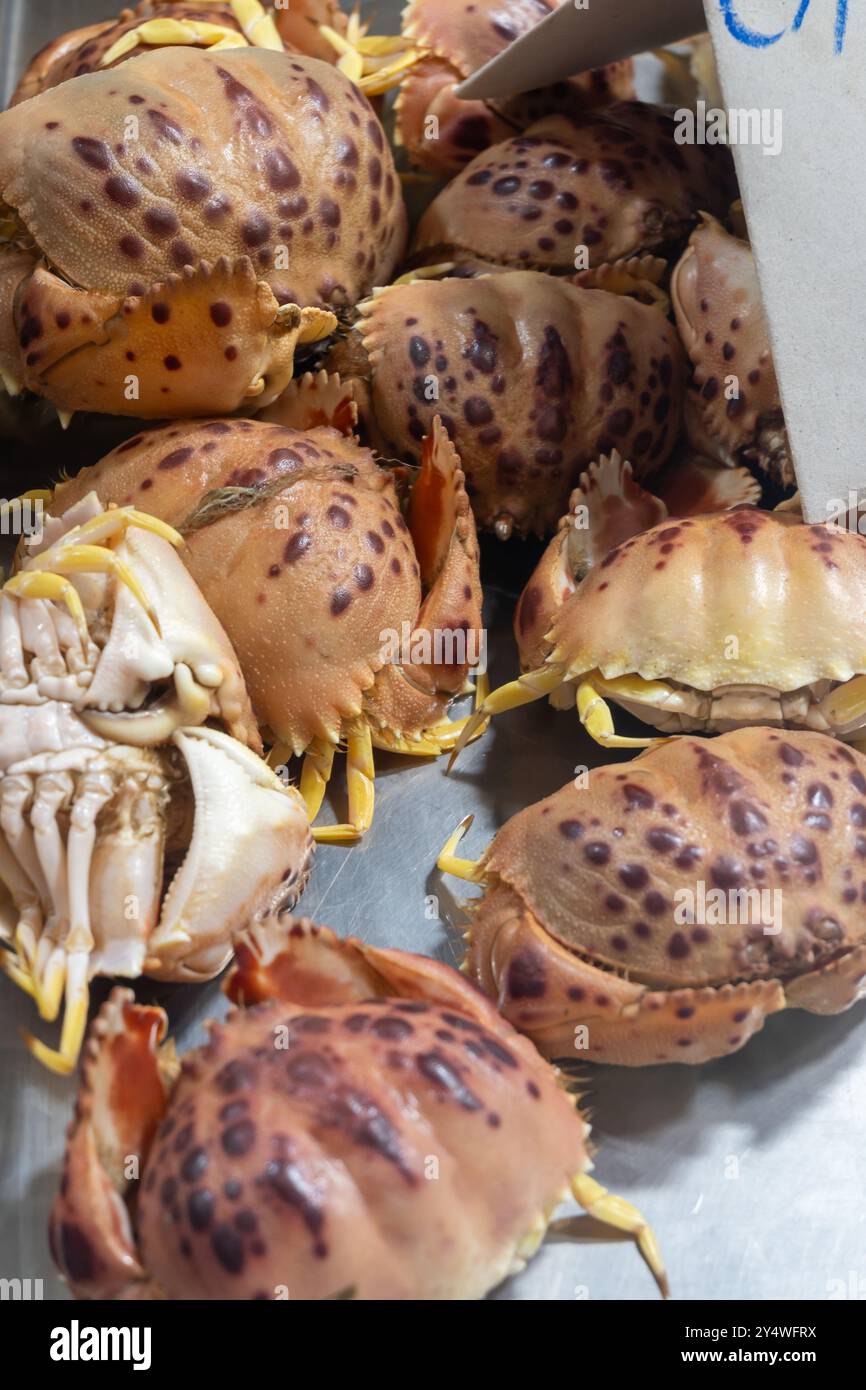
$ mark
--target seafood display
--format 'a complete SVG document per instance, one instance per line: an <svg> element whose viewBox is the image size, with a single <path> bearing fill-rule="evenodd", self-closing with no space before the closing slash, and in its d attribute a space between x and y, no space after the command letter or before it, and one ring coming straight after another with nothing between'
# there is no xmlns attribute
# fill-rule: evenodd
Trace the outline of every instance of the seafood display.
<svg viewBox="0 0 866 1390"><path fill-rule="evenodd" d="M129 507L105 511L94 491L80 501L47 523L44 541L0 591L1 666L0 671L0 878L5 889L0 922L2 969L33 997L43 1019L53 1021L65 999L62 1036L58 1052L29 1037L28 1046L45 1064L67 1073L75 1064L86 1024L89 979L98 974L203 981L221 972L231 955L233 933L272 906L294 902L307 875L311 841L301 797L279 781L257 754L262 749L233 647L173 549L182 538L158 519Z"/></svg>
<svg viewBox="0 0 866 1390"><path fill-rule="evenodd" d="M769 1089L841 1043L832 1015L854 1035L866 980L866 536L843 501L820 518L803 471L779 325L761 302L766 247L749 229L729 147L697 136L696 104L721 94L708 39L611 63L505 99L462 99L460 85L565 0L409 0L400 18L326 0L92 0L17 63L0 118L0 530L9 540L0 588L0 973L5 1011L36 1009L43 1037L25 1031L26 1084L74 1106L61 1172L51 1172L50 1255L71 1296L82 1300L450 1300L521 1297L505 1281L554 1263L546 1239L617 1237L640 1250L627 1286L645 1299L669 1295L658 1201L688 1184L670 1156L749 1151L723 1124L755 1075ZM709 1176L684 1216L706 1206L717 1231L755 1223ZM569 1248L554 1298L579 1300L594 1252ZM688 1300L693 1234L673 1223L672 1284ZM488 847L474 860L458 848L477 815ZM716 1131L697 1140L696 1099L718 1110ZM594 1163L635 1201L611 1195L590 1173ZM587 1215L557 1218L572 1199Z"/></svg>
<svg viewBox="0 0 866 1390"><path fill-rule="evenodd" d="M664 1062L699 1063L741 1048L773 1012L792 1007L826 1015L841 1012L866 995L866 876L866 757L823 734L757 727L729 731L711 742L685 736L665 741L629 763L596 767L585 786L572 783L509 820L477 863L455 857L461 826L440 858L440 868L484 885L484 897L473 908L468 959L470 974L495 1000L500 1011L548 1056L576 1055L629 1067ZM730 893L758 898L766 911L748 922L729 922L725 908ZM707 908L698 906L702 884Z"/></svg>
<svg viewBox="0 0 866 1390"><path fill-rule="evenodd" d="M135 1004L130 991L117 988L93 1025L66 1154L63 1189L52 1212L51 1239L55 1257L78 1298L265 1299L281 1288L290 1299L477 1299L534 1256L556 1207L571 1194L598 1220L633 1235L663 1291L667 1281L653 1232L635 1209L606 1192L589 1174L588 1125L548 1065L455 970L426 958L343 939L306 921L270 920L245 934L225 989L240 1007L211 1030L208 1043L177 1064L173 1052L159 1046L168 1025L163 1010ZM139 1078L139 1103L121 1108L111 1100ZM141 1156L141 1181L128 1181L122 1155Z"/></svg>

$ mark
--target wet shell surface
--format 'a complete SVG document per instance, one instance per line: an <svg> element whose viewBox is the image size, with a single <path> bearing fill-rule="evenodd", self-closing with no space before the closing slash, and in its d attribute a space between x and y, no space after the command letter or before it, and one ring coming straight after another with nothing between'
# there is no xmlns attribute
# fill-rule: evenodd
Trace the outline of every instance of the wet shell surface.
<svg viewBox="0 0 866 1390"><path fill-rule="evenodd" d="M494 996L510 1022L530 1035L547 1055L575 1055L628 1065L665 1061L698 1062L738 1049L763 1023L765 1016L790 1004L820 1013L841 1012L861 996L866 975L866 758L819 733L774 731L760 727L729 732L710 742L683 736L650 749L633 762L592 769L586 787L570 785L517 815L499 832L482 861L489 889L472 917L469 973ZM579 1024L588 1026L588 1043L575 1042Z"/></svg>
<svg viewBox="0 0 866 1390"><path fill-rule="evenodd" d="M488 527L505 518L519 531L544 534L555 525L582 470L597 454L617 447L629 455L640 477L656 471L671 454L679 429L685 364L676 333L660 311L623 296L581 288L540 273L515 271L473 280L421 280L383 290L364 305L358 329L368 361L371 435L385 455L415 458L434 414L439 413L460 454L478 525Z"/></svg>
<svg viewBox="0 0 866 1390"><path fill-rule="evenodd" d="M734 191L729 154L720 147L678 145L674 138L674 118L662 109L642 103L625 103L569 118L560 114L542 118L522 133L483 152L446 186L421 217L413 248L427 259L446 259L445 252L474 255L499 263L566 273L585 268L574 260L578 246L586 247L588 266L663 249L684 235L702 210L723 214Z"/></svg>

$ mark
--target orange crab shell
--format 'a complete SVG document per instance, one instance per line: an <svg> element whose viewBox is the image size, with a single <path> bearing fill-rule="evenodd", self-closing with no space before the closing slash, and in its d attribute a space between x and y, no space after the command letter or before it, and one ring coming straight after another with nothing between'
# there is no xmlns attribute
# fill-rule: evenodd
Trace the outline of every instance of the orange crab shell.
<svg viewBox="0 0 866 1390"><path fill-rule="evenodd" d="M366 1299L478 1298L524 1262L573 1176L589 1167L586 1124L551 1070L456 971L425 958L339 939L308 921L269 920L242 939L227 992L245 1006L211 1028L208 1043L184 1057L176 1083L174 1065L156 1050L167 1023L162 1010L135 1005L130 990L115 989L92 1029L58 1197L51 1216L51 1247L76 1296L95 1298L269 1298L316 1299L342 1296ZM129 1152L143 1155L134 1230L125 1200L133 1193L122 1161Z"/></svg>
<svg viewBox="0 0 866 1390"><path fill-rule="evenodd" d="M762 466L777 473L784 484L795 482L790 457L772 458L764 441L782 431L781 401L754 259L748 242L728 232L717 219L705 216L672 274L671 291L678 329L694 368L693 389L699 428L706 432L718 450L734 454L745 449ZM727 388L734 379L738 393L732 396Z"/></svg>
<svg viewBox="0 0 866 1390"><path fill-rule="evenodd" d="M557 523L579 474L598 453L617 447L629 452L641 477L658 470L673 450L679 430L685 363L676 333L661 312L629 298L576 286L540 273L514 271L475 279L419 280L380 291L362 306L358 328L366 364L355 350L354 366L362 376L362 413L371 436L385 454L413 458L434 414L440 413L460 455L478 526L513 524L518 531L545 534Z"/></svg>
<svg viewBox="0 0 866 1390"><path fill-rule="evenodd" d="M143 0L134 10L125 8L115 20L110 19L69 32L52 41L35 55L21 77L10 101L13 106L69 79L101 70L104 56L119 39L146 19L167 16L179 20L189 19L241 31L229 5L224 3L176 3L172 0ZM141 44L115 61L112 66L148 51L149 45Z"/></svg>
<svg viewBox="0 0 866 1390"><path fill-rule="evenodd" d="M403 79L396 105L398 137L414 162L440 173L455 173L481 150L507 137L517 122L523 126L552 110L575 110L633 96L633 62L629 59L504 103L501 117L488 102L459 99L454 87L536 25L554 6L546 0L513 0L506 6L497 0L468 4L463 0L412 0L403 13L403 34L427 55ZM438 124L435 137L427 135L427 122L433 116Z"/></svg>
<svg viewBox="0 0 866 1390"><path fill-rule="evenodd" d="M266 421L189 422L134 437L60 490L64 507L95 487L105 503L129 500L185 531L187 565L232 638L260 721L299 755L316 736L337 741L343 721L367 711L372 721L398 731L435 721L465 678L465 669L413 668L411 684L390 667L370 690L386 660L383 633L410 631L425 618L421 584L438 581L439 626L479 628L481 600L477 546L465 497L458 512L452 558L446 570L441 556L426 557L433 567L422 572L411 535L400 510L392 475L378 467L371 452L328 426L302 431ZM247 505L233 509L229 493L207 513L208 496L222 489L245 489Z"/></svg>
<svg viewBox="0 0 866 1390"><path fill-rule="evenodd" d="M589 267L669 247L684 235L703 209L722 214L735 190L729 153L720 147L679 145L674 138L675 120L669 112L646 103L619 102L599 112L544 117L526 130L479 155L435 198L421 219L414 240L414 251L428 259L473 255L503 264L562 272L574 271L577 247L586 247Z"/></svg>
<svg viewBox="0 0 866 1390"><path fill-rule="evenodd" d="M353 305L372 285L386 280L402 254L406 223L401 194L382 128L365 97L335 67L301 56L244 47L212 54L195 47L150 50L133 63L79 78L0 115L0 197L14 210L52 266L75 286L120 294L139 294L171 272L223 257L250 257L281 303ZM136 134L123 135L132 121Z"/></svg>
<svg viewBox="0 0 866 1390"><path fill-rule="evenodd" d="M570 785L513 818L496 837L482 861L490 888L472 916L469 974L493 996L506 1017L549 1056L577 1055L626 1066L668 1061L695 1063L736 1050L762 1025L766 1016L790 1004L818 1013L841 1012L863 995L866 972L863 903L866 899L866 758L821 734L752 728L726 733L710 743L688 737L666 741L629 763L592 769L586 789ZM693 910L702 886L706 893L766 890L768 933L757 913L746 922L707 926ZM575 1032L586 1024L588 1043Z"/></svg>

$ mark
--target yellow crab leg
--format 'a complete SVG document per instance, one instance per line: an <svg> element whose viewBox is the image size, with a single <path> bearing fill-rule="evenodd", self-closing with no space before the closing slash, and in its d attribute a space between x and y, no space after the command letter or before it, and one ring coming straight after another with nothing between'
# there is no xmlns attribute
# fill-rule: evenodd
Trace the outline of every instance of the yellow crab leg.
<svg viewBox="0 0 866 1390"><path fill-rule="evenodd" d="M20 572L8 580L2 590L20 598L38 598L63 602L75 622L82 642L86 643L89 637L86 619L81 599L71 582L58 575L43 571L30 570Z"/></svg>
<svg viewBox="0 0 866 1390"><path fill-rule="evenodd" d="M75 542L92 543L122 535L131 527L146 530L160 537L178 549L185 544L183 536L174 528L159 518L131 507L111 508L83 523L61 539L58 546L69 543L71 537Z"/></svg>
<svg viewBox="0 0 866 1390"><path fill-rule="evenodd" d="M564 664L558 663L544 666L500 687L488 695L468 719L447 766L450 771L459 753L476 735L476 731L494 715L530 703L551 693L561 685L566 669Z"/></svg>
<svg viewBox="0 0 866 1390"><path fill-rule="evenodd" d="M192 45L219 48L248 46L246 39L234 29L221 25L189 19L183 20L165 17L145 21L123 35L106 51L101 60L101 66L109 66L139 46L185 46Z"/></svg>
<svg viewBox="0 0 866 1390"><path fill-rule="evenodd" d="M267 13L258 0L229 0L231 11L251 45L276 51L284 51L284 46L271 14Z"/></svg>
<svg viewBox="0 0 866 1390"><path fill-rule="evenodd" d="M624 1199L610 1193L588 1174L579 1174L572 1178L571 1187L575 1198L588 1214L605 1224L634 1236L641 1254L653 1275L664 1298L669 1297L669 1286L662 1256L654 1232L639 1211Z"/></svg>
<svg viewBox="0 0 866 1390"><path fill-rule="evenodd" d="M308 818L312 825L321 808L327 786L331 776L336 749L335 745L324 739L315 738L309 746L305 754L301 773L300 790L306 806Z"/></svg>
<svg viewBox="0 0 866 1390"><path fill-rule="evenodd" d="M66 969L66 1002L59 1050L54 1050L27 1032L23 1033L24 1040L31 1054L50 1070L60 1075L68 1075L74 1070L84 1038L88 1014L89 990L86 978L87 957L82 953L80 967L74 971Z"/></svg>
<svg viewBox="0 0 866 1390"><path fill-rule="evenodd" d="M862 719L866 714L866 675L859 675L830 691L819 704L818 710L834 728L843 728L849 724Z"/></svg>
<svg viewBox="0 0 866 1390"><path fill-rule="evenodd" d="M347 736L347 772L349 811L349 824L313 828L313 838L319 843L346 843L361 837L372 823L374 804L374 783L375 771L370 727L365 722Z"/></svg>
<svg viewBox="0 0 866 1390"><path fill-rule="evenodd" d="M484 873L480 866L481 862L457 857L454 852L460 841L473 823L474 815L469 813L459 824L446 842L437 859L437 867L440 871L473 883L482 883L486 880Z"/></svg>
<svg viewBox="0 0 866 1390"><path fill-rule="evenodd" d="M126 585L145 611L159 634L160 630L158 618L138 580L113 551L100 546L76 544L53 552L47 552L31 561L25 574L45 574L49 565L54 576L66 573L113 573L120 582ZM41 569L42 562L46 562L46 570Z"/></svg>
<svg viewBox="0 0 866 1390"><path fill-rule="evenodd" d="M577 696L577 710L582 724L594 741L604 747L643 748L664 740L653 737L637 738L630 738L616 734L609 707L590 680L583 680L578 687Z"/></svg>
<svg viewBox="0 0 866 1390"><path fill-rule="evenodd" d="M13 954L12 952L4 948L0 952L0 967L10 980L31 997L35 997L35 990L32 975Z"/></svg>
<svg viewBox="0 0 866 1390"><path fill-rule="evenodd" d="M367 35L349 27L346 37L327 25L319 25L320 32L340 56L337 67L369 96L382 95L399 84L405 74L425 55L421 48L413 46L402 35Z"/></svg>

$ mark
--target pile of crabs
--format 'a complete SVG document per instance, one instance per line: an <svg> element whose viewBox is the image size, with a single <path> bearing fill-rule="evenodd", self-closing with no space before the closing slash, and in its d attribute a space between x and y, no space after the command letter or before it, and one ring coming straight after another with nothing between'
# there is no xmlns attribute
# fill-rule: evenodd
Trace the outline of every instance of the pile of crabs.
<svg viewBox="0 0 866 1390"><path fill-rule="evenodd" d="M478 1298L532 1256L564 1195L635 1238L662 1289L666 1279L654 1235L638 1212L589 1177L588 1126L550 1059L581 1058L628 1065L704 1061L738 1049L779 1009L840 1012L865 993L866 922L866 542L853 530L802 521L752 254L727 150L679 144L672 110L635 100L629 61L495 106L457 98L459 81L538 21L552 1L409 3L400 35L379 38L327 0L267 8L254 0L145 2L56 40L33 59L0 123L0 420L5 431L37 435L52 406L69 440L19 490L45 510L41 536L21 542L0 598L0 964L49 1024L63 1016L57 1048L28 1035L29 1050L57 1072L83 1071L50 1238L57 1262L78 1297ZM466 978L424 957L366 946L289 915L304 886L315 842L352 843L373 824L375 753L456 757L500 712L546 695L604 748L646 751L599 767L508 821L477 863L456 855L466 822L449 839L438 866L483 887L470 910ZM94 976L206 981L234 962L224 987L236 1009L178 1063L160 1010L115 987L84 1041ZM480 532L525 579L532 543L536 562L515 607L514 681L490 694L476 662L483 630ZM718 926L680 907L697 889L782 895L782 920ZM348 819L314 828L339 749L346 749ZM403 188L432 194L410 238ZM107 424L119 442L104 458L94 442ZM450 717L475 675L475 709Z"/></svg>

